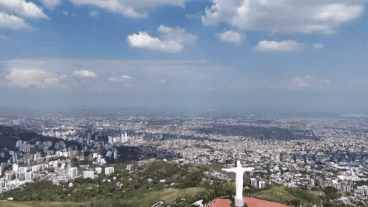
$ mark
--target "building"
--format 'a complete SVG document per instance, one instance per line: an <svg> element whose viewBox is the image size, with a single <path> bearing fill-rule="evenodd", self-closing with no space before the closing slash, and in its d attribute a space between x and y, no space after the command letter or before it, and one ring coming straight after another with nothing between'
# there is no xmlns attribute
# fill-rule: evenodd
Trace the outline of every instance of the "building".
<svg viewBox="0 0 368 207"><path fill-rule="evenodd" d="M125 136L124 137L122 132L121 137L121 141L122 143L127 142L128 142L127 132L125 132Z"/></svg>
<svg viewBox="0 0 368 207"><path fill-rule="evenodd" d="M101 156L102 155L97 155L97 162L101 162L101 158L102 160Z"/></svg>
<svg viewBox="0 0 368 207"><path fill-rule="evenodd" d="M251 182L251 185L256 188L257 188L258 184L257 186L257 179L255 178L250 178Z"/></svg>
<svg viewBox="0 0 368 207"><path fill-rule="evenodd" d="M41 154L40 153L36 153L35 155L34 153L34 160L37 161L40 157L41 159Z"/></svg>
<svg viewBox="0 0 368 207"><path fill-rule="evenodd" d="M342 186L343 193L344 192L349 192L350 193L352 189L351 185L347 184L344 183Z"/></svg>
<svg viewBox="0 0 368 207"><path fill-rule="evenodd" d="M94 172L92 171L83 171L83 177L84 179L89 178L94 179Z"/></svg>
<svg viewBox="0 0 368 207"><path fill-rule="evenodd" d="M32 172L26 172L25 175L25 181L31 181L32 179Z"/></svg>
<svg viewBox="0 0 368 207"><path fill-rule="evenodd" d="M24 172L20 172L18 177L20 181L25 181L25 173Z"/></svg>
<svg viewBox="0 0 368 207"><path fill-rule="evenodd" d="M263 188L266 187L266 182L262 180L260 181L259 182L259 188Z"/></svg>
<svg viewBox="0 0 368 207"><path fill-rule="evenodd" d="M132 171L134 170L134 165L132 164L128 164L126 168L127 170Z"/></svg>
<svg viewBox="0 0 368 207"><path fill-rule="evenodd" d="M77 177L78 171L77 167L72 167L74 168L70 168L69 171L69 175L72 179L73 178Z"/></svg>
<svg viewBox="0 0 368 207"><path fill-rule="evenodd" d="M14 163L12 167L14 173L18 173L19 167L17 163Z"/></svg>
<svg viewBox="0 0 368 207"><path fill-rule="evenodd" d="M109 175L114 172L114 167L106 167L105 170L105 175Z"/></svg>
<svg viewBox="0 0 368 207"><path fill-rule="evenodd" d="M102 170L102 168L100 167L96 167L95 169L97 174L101 174Z"/></svg>
<svg viewBox="0 0 368 207"><path fill-rule="evenodd" d="M41 169L41 165L34 165L36 166L32 166L32 172L35 172L40 170Z"/></svg>

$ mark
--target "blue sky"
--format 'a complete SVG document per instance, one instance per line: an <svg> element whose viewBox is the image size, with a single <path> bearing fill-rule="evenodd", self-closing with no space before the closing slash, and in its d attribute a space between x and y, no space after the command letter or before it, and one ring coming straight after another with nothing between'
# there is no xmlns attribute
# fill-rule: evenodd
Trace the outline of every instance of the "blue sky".
<svg viewBox="0 0 368 207"><path fill-rule="evenodd" d="M341 110L348 109L358 113L367 110L368 98L368 15L365 0L306 1L276 0L207 0L190 1L176 0L72 0L68 1L54 0L27 1L23 0L0 1L0 107L43 108L74 108L85 104L99 108L145 107L160 107L171 106L190 109L270 108L275 109Z"/></svg>

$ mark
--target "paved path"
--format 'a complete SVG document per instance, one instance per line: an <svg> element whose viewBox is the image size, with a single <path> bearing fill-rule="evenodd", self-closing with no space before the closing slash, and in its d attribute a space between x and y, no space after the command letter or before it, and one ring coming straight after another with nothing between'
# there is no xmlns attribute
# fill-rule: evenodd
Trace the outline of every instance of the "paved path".
<svg viewBox="0 0 368 207"><path fill-rule="evenodd" d="M278 203L267 201L261 200L254 198L245 197L244 200L244 201L248 206L249 207L288 207L288 206ZM231 201L228 199L216 199L212 201L211 200L210 206L206 206L209 207L230 207Z"/></svg>

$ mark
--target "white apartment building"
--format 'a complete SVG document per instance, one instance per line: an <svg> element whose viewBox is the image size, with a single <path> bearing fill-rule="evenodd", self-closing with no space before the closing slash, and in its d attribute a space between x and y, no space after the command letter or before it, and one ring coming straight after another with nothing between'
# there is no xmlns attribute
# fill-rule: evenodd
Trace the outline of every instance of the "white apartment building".
<svg viewBox="0 0 368 207"><path fill-rule="evenodd" d="M263 188L266 187L266 182L262 180L260 181L259 182L259 188Z"/></svg>
<svg viewBox="0 0 368 207"><path fill-rule="evenodd" d="M17 163L14 163L12 167L13 168L13 172L16 173L18 173L19 167Z"/></svg>
<svg viewBox="0 0 368 207"><path fill-rule="evenodd" d="M257 179L255 178L250 178L251 182L251 185L256 188L257 186Z"/></svg>
<svg viewBox="0 0 368 207"><path fill-rule="evenodd" d="M101 174L102 170L102 168L100 167L96 167L95 169L97 174Z"/></svg>
<svg viewBox="0 0 368 207"><path fill-rule="evenodd" d="M94 172L92 171L84 171L83 173L83 177L84 179L89 178L94 179Z"/></svg>
<svg viewBox="0 0 368 207"><path fill-rule="evenodd" d="M71 178L75 178L77 176L78 172L78 171L77 167L72 167L74 168L70 168L69 171L69 175Z"/></svg>
<svg viewBox="0 0 368 207"><path fill-rule="evenodd" d="M109 175L114 172L114 167L106 167L105 170L105 175Z"/></svg>

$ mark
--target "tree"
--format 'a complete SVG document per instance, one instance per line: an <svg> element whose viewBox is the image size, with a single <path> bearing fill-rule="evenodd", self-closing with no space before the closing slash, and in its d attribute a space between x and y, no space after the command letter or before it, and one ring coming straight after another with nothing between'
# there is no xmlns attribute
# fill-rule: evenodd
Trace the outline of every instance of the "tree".
<svg viewBox="0 0 368 207"><path fill-rule="evenodd" d="M291 204L297 207L299 207L301 204L301 200L299 199L294 199L290 201Z"/></svg>
<svg viewBox="0 0 368 207"><path fill-rule="evenodd" d="M316 187L320 185L319 181L320 180L316 179L314 185L315 187L316 185Z"/></svg>
<svg viewBox="0 0 368 207"><path fill-rule="evenodd" d="M337 189L334 187L329 186L324 189L325 197L328 200L332 200L338 198Z"/></svg>

